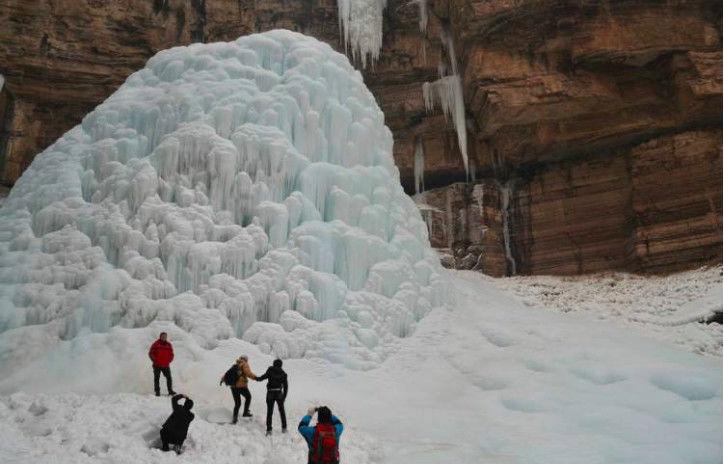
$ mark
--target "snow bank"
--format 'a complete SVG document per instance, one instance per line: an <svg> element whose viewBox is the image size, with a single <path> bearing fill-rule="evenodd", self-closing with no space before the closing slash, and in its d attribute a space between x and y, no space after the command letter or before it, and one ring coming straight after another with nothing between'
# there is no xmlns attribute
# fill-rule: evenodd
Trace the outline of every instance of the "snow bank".
<svg viewBox="0 0 724 464"><path fill-rule="evenodd" d="M84 331L104 332L113 327L144 327L155 321L169 321L192 335L200 345L210 349L221 339L244 336L267 352L286 357L319 356L363 369L383 359L399 337L412 333L418 320L445 300L445 284L434 252L429 248L426 229L413 202L403 193L391 153L392 138L376 101L346 57L313 38L279 30L245 37L229 43L198 44L161 51L80 124L39 155L17 183L0 210L0 330L5 332L0 345L17 337L9 333L30 325L44 325L47 337L66 340Z"/></svg>
<svg viewBox="0 0 724 464"><path fill-rule="evenodd" d="M5 439L0 447L0 454L14 463L22 462L68 464L105 462L142 464L149 463L235 463L239 461L262 464L288 464L306 462L306 446L295 427L302 411L292 410L289 434L278 433L271 437L264 437L263 413L251 420L244 420L238 425L229 425L230 417L228 411L220 411L225 425L213 422L219 410L202 404L194 406L195 417L181 455L160 450L159 429L170 413L171 403L169 399L129 394L110 394L99 396L86 396L74 394L52 395L29 395L21 392L0 399L0 433ZM375 445L363 434L347 430L340 441L342 455L346 461L362 464L377 462Z"/></svg>
<svg viewBox="0 0 724 464"><path fill-rule="evenodd" d="M349 464L524 463L671 464L720 462L722 453L722 360L690 353L586 314L564 314L532 308L495 288L497 280L470 271L450 271L457 301L450 310L437 309L421 320L415 333L399 342L398 350L372 371L353 370L316 358L292 359L283 362L291 384L286 406L292 430L310 404L328 404L346 426L341 441L342 461ZM248 354L252 370L258 374L273 361L256 346L239 339L222 340L214 350L201 349L192 336L172 324L155 321L144 329L113 328L105 334L90 334L60 343L50 363L37 362L25 370L3 369L0 384L0 462L68 464L82 462L146 463L161 462L225 463L242 461L256 464L303 462L306 447L295 430L281 436L276 413L272 439L263 436L265 384L251 381L253 419L228 426L233 404L227 387L218 386L219 377L237 355ZM152 449L160 425L171 410L168 397L152 398L152 374L145 351L160 329L167 329L178 355L172 366L175 389L194 398L197 418L191 425L185 453L179 457ZM73 369L53 363L71 359Z"/></svg>
<svg viewBox="0 0 724 464"><path fill-rule="evenodd" d="M563 277L549 276L521 276L499 279L488 278L496 287L511 293L530 306L539 307L558 312L587 314L599 320L607 320L641 332L650 337L669 342L692 352L712 356L722 357L722 326L718 324L705 325L699 322L722 310L722 266L717 266L663 276L644 276L621 273L613 273Z"/></svg>

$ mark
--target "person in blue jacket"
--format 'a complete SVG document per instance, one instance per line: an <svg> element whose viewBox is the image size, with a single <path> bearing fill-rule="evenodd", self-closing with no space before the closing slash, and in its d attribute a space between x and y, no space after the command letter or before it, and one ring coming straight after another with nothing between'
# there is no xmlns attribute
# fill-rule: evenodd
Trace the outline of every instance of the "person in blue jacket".
<svg viewBox="0 0 724 464"><path fill-rule="evenodd" d="M342 422L335 416L334 416L329 408L325 406L313 407L308 410L308 414L303 417L298 425L298 429L308 445L309 453L308 464L335 464L339 463L339 440L344 428ZM314 426L310 426L312 416L317 412L317 424Z"/></svg>

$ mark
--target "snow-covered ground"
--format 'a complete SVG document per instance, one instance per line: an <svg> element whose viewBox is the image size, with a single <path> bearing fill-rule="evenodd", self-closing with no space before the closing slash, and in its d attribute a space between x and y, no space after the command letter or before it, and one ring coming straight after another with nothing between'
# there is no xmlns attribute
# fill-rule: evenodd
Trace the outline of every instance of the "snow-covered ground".
<svg viewBox="0 0 724 464"><path fill-rule="evenodd" d="M482 463L705 463L722 462L722 372L720 359L697 355L584 313L558 314L531 307L500 291L491 279L473 272L451 272L457 301L451 310L434 310L379 368L369 371L351 370L321 359L297 359L284 362L292 382L288 402L291 435L275 434L271 440L263 436L263 385L252 384L254 420L235 426L215 423L230 415L231 399L227 389L218 386L218 377L238 354L249 353L253 369L261 372L272 360L255 346L236 338L224 341L214 350L204 350L179 329L159 323L136 329L113 328L108 334L84 334L37 358L33 363L6 375L0 383L0 462L24 463L127 462L210 462L288 463L304 461L305 446L293 427L310 404L328 404L348 426L340 444L344 463ZM186 453L178 457L148 448L170 408L168 398L151 397L151 373L145 357L147 346L161 328L169 328L178 356L173 366L178 391L186 392L196 401L197 420L192 423ZM51 365L72 359L72 368Z"/></svg>
<svg viewBox="0 0 724 464"><path fill-rule="evenodd" d="M619 273L613 273L563 277L549 276L520 276L500 279L488 278L496 287L514 295L528 306L537 306L560 312L585 312L597 319L611 321L660 340L671 342L695 353L722 357L722 326L718 324L702 324L698 322L722 310L722 266L715 266L663 276L647 276Z"/></svg>

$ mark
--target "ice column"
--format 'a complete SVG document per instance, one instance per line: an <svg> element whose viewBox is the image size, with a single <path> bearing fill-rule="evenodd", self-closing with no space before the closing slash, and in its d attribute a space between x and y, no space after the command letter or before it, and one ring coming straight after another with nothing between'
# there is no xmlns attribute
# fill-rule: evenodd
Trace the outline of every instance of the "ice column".
<svg viewBox="0 0 724 464"><path fill-rule="evenodd" d="M417 4L419 11L419 25L420 31L424 35L426 31L428 20L428 0L412 0L407 4L410 5Z"/></svg>
<svg viewBox="0 0 724 464"><path fill-rule="evenodd" d="M421 137L418 137L416 141L414 157L414 171L415 193L418 194L425 190L424 183L424 166L425 162L424 157L424 150Z"/></svg>
<svg viewBox="0 0 724 464"><path fill-rule="evenodd" d="M352 57L356 61L361 59L363 68L366 67L368 59L373 62L377 60L382 46L383 26L383 12L386 6L387 0L337 0L340 29L343 33L345 48L348 52L351 48Z"/></svg>
<svg viewBox="0 0 724 464"><path fill-rule="evenodd" d="M513 186L513 181L510 180L500 187L501 197L502 221L504 244L506 260L509 264L510 268L510 275L516 275L516 263L512 253L511 247L510 228L511 224L510 217L510 202Z"/></svg>

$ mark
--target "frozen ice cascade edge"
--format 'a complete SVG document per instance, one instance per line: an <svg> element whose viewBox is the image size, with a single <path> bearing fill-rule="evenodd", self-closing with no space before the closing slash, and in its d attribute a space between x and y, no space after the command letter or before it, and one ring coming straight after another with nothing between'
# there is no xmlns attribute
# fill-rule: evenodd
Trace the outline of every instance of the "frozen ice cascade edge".
<svg viewBox="0 0 724 464"><path fill-rule="evenodd" d="M351 52L354 61L360 60L365 69L369 60L372 64L379 58L383 37L383 12L387 5L387 0L337 0L339 24L346 50Z"/></svg>
<svg viewBox="0 0 724 464"><path fill-rule="evenodd" d="M154 321L171 321L209 349L221 339L239 336L280 357L319 357L363 369L378 364L430 309L444 305L449 293L436 255L429 245L426 226L412 200L404 194L392 156L392 137L379 107L348 59L317 40L294 32L276 30L226 43L196 44L160 52L78 125L37 156L10 193L0 212L0 332L34 324L48 324L60 340L73 338L82 331L103 332L114 326L143 327Z"/></svg>

